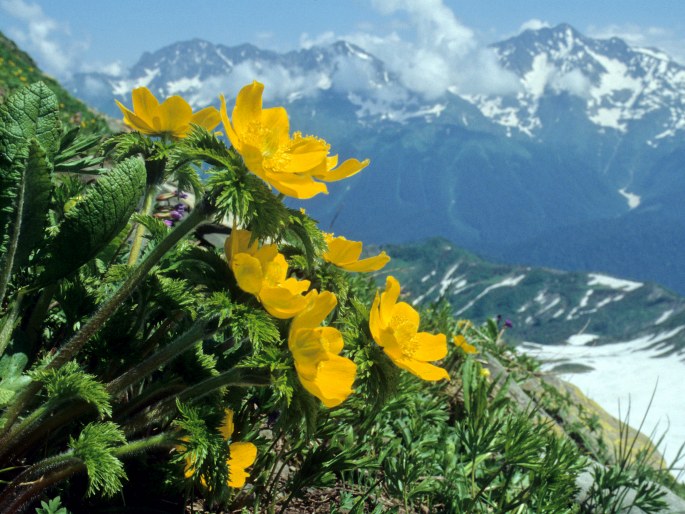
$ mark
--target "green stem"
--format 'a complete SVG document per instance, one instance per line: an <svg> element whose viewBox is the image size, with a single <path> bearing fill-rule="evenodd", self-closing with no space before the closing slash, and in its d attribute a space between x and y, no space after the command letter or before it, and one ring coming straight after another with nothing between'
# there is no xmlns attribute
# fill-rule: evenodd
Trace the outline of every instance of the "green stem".
<svg viewBox="0 0 685 514"><path fill-rule="evenodd" d="M85 465L82 460L74 456L73 451L69 451L62 454L45 459L35 464L15 478L4 490L0 496L0 504L1 512L20 512L26 509L37 496L49 487L66 479L76 473L86 469ZM168 433L163 433L155 436L137 440L112 449L112 455L119 458L128 456L157 448L172 447L176 438Z"/></svg>
<svg viewBox="0 0 685 514"><path fill-rule="evenodd" d="M26 329L28 354L34 354L35 346L41 335L41 326L48 312L53 297L59 285L56 282L45 287L40 294L31 314Z"/></svg>
<svg viewBox="0 0 685 514"><path fill-rule="evenodd" d="M11 310L5 318L2 326L0 329L0 356L3 355L9 343L19 315L20 314L24 296L23 292L20 291L17 296Z"/></svg>
<svg viewBox="0 0 685 514"><path fill-rule="evenodd" d="M134 235L132 244L127 263L130 266L134 265L137 261L140 255L142 247L143 239L146 229L144 225L138 222ZM149 215L152 211L157 189L155 183L148 186L141 212L145 215Z"/></svg>
<svg viewBox="0 0 685 514"><path fill-rule="evenodd" d="M176 411L176 402L184 402L197 400L209 394L222 387L229 386L247 387L256 386L268 386L271 378L263 375L249 374L245 374L240 368L231 368L231 369L216 376L212 377L186 389L178 394L161 401L146 412L136 417L128 424L133 432L142 426L147 426L151 420L158 420Z"/></svg>
<svg viewBox="0 0 685 514"><path fill-rule="evenodd" d="M107 385L107 389L110 394L115 394L123 390L147 376L154 371L192 347L200 340L213 334L216 330L216 328L207 331L207 322L200 322L195 324L192 328L158 351L140 364L130 369Z"/></svg>
<svg viewBox="0 0 685 514"><path fill-rule="evenodd" d="M26 173L22 173L21 183L16 195L17 203L15 207L15 215L4 260L4 265L0 271L0 307L4 301L8 286L11 278L14 265L14 261L18 246L21 229L21 219L24 209L24 204L26 193ZM29 161L32 159L29 157Z"/></svg>
<svg viewBox="0 0 685 514"><path fill-rule="evenodd" d="M198 226L208 220L212 212L210 205L206 202L202 202L174 228L158 245L154 247L142 262L136 267L128 278L120 287L81 328L57 353L51 362L44 366L46 370L59 368L75 357L81 349L102 327L116 312L128 297L143 281L149 272L165 255L171 248ZM6 434L21 412L41 388L40 382L32 382L25 390L13 403L4 416L3 434Z"/></svg>

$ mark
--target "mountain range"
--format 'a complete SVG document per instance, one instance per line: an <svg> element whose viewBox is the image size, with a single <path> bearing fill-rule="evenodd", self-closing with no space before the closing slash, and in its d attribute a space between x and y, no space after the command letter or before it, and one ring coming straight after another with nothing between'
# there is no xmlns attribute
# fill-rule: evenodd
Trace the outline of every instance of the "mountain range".
<svg viewBox="0 0 685 514"><path fill-rule="evenodd" d="M77 74L66 85L76 96L106 113L119 116L113 100L130 103L130 90L145 85L160 97L179 93L197 108L217 101L218 93L235 94L240 86L256 78L267 82L267 105L286 104L293 129L324 136L343 157L372 158L372 164L364 172L332 187L330 196L307 201L305 207L327 229L370 243L402 243L439 235L462 247L502 262L608 273L636 280L657 282L685 294L685 266L680 265L685 248L684 160L685 156L685 67L657 49L634 48L619 39L598 40L586 37L565 23L553 28L532 29L490 47L502 69L516 79L516 90L497 94L462 93L455 88L436 98L426 98L411 88L380 59L364 49L345 41L283 53L263 50L249 44L232 47L196 40L177 43L145 55L123 75Z"/></svg>

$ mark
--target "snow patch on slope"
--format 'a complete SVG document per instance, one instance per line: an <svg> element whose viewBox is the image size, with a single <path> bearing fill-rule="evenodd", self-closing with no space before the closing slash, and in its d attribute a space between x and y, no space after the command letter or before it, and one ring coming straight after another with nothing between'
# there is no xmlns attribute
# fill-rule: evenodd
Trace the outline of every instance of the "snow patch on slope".
<svg viewBox="0 0 685 514"><path fill-rule="evenodd" d="M543 369L549 370L561 363L575 363L593 367L591 371L576 373L563 372L560 377L579 387L583 393L594 400L615 417L619 417L619 401L621 410L620 416L624 417L629 404L631 411L630 421L633 426L639 423L648 406L653 389L658 386L644 429L648 434L657 423L659 435L668 429L665 435L666 448L660 448L667 462L672 463L678 449L685 439L685 382L681 379L685 371L685 351L663 355L665 349L662 343L685 330L685 326L679 326L672 330L641 337L629 341L597 346L587 344L587 340L570 338L568 345L542 345L534 343L525 343L521 348L527 353L543 361Z"/></svg>

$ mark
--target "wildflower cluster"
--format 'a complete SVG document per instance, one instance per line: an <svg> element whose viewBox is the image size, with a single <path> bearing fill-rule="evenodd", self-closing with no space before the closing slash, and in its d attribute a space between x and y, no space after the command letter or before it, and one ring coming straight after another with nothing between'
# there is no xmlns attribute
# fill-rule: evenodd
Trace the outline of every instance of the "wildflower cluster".
<svg viewBox="0 0 685 514"><path fill-rule="evenodd" d="M255 81L240 91L230 115L223 95L220 109L209 107L196 111L179 95L160 101L145 87L133 90L131 108L117 102L129 131L102 139L82 136L77 129L62 132L57 100L43 84L31 85L0 108L0 229L0 456L5 486L0 492L0 511L23 509L28 499L86 469L89 479L88 495L110 496L125 486L124 459L163 449L171 457L171 482L218 501L237 494L252 478L266 498L273 498L278 479L265 477L265 462L278 463L266 448L308 442L306 437L290 439L285 434L312 432L323 409L365 409L382 403L397 383L398 367L430 382L450 378L438 362L447 355L447 335L419 331L420 314L400 298L400 282L388 275L386 291L379 293L355 274L381 271L391 259L385 252L362 257L362 243L322 232L303 209L289 208L284 197L301 200L328 193L327 183L351 177L368 166L369 160L339 160L324 139L291 131L284 107L262 108L263 85ZM59 453L45 457L42 441ZM101 175L93 182L81 180L80 174ZM99 169L104 162L114 163L113 169ZM215 131L221 123L227 140Z"/></svg>
<svg viewBox="0 0 685 514"><path fill-rule="evenodd" d="M24 511L50 487L85 511L115 510L117 498L137 498L142 510L158 509L158 498L174 490L168 501L200 496L204 508L286 511L315 487L343 484L339 507L355 513L388 500L388 510L451 512L524 512L568 512L581 462L576 447L526 412L513 415L489 352L501 350L502 326L493 322L486 331L452 318L450 306L417 310L403 298L401 284L386 268L391 259L384 251L366 257L361 242L321 231L306 211L287 204L328 193L328 183L354 176L369 166L369 160L339 160L324 139L291 131L284 107L262 108L263 85L255 81L240 91L230 114L222 95L219 109L209 107L196 111L178 95L159 102L147 88L134 89L131 108L118 103L129 131L101 138L82 135L78 127L63 131L58 99L40 82L10 95L0 110L0 512ZM372 278L376 271L386 282L379 290ZM68 481L78 473L86 473L89 481Z"/></svg>

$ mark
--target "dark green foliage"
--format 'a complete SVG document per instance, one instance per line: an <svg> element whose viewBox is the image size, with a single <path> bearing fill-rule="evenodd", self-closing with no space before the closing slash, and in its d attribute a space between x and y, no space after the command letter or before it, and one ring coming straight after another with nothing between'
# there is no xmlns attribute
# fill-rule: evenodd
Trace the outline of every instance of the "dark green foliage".
<svg viewBox="0 0 685 514"><path fill-rule="evenodd" d="M42 81L14 92L0 107L0 122L2 126L0 141L0 158L6 162L12 162L17 158L25 158L29 154L25 142L35 138L50 158L59 150L61 135L61 124L58 114L58 103L55 95Z"/></svg>
<svg viewBox="0 0 685 514"><path fill-rule="evenodd" d="M90 134L84 135L81 127L75 127L65 131L60 141L60 146L57 154L54 159L54 172L60 172L75 173L84 172L88 167L88 172L92 172L92 168L100 164L104 161L104 157L91 154L95 147L101 140L101 134Z"/></svg>
<svg viewBox="0 0 685 514"><path fill-rule="evenodd" d="M143 161L137 158L130 158L122 162L106 173L89 189L84 197L68 212L60 225L58 234L49 244L44 262L45 270L40 280L45 282L69 275L96 255L125 227L138 203L144 187L146 175Z"/></svg>
<svg viewBox="0 0 685 514"><path fill-rule="evenodd" d="M0 246L0 256L13 261L13 267L25 266L30 253L43 241L51 190L51 167L39 142L35 139L30 139L26 160L19 160L19 165L12 166L10 170L0 171L0 186L3 192L0 201L5 205L0 205L0 224L6 245Z"/></svg>

